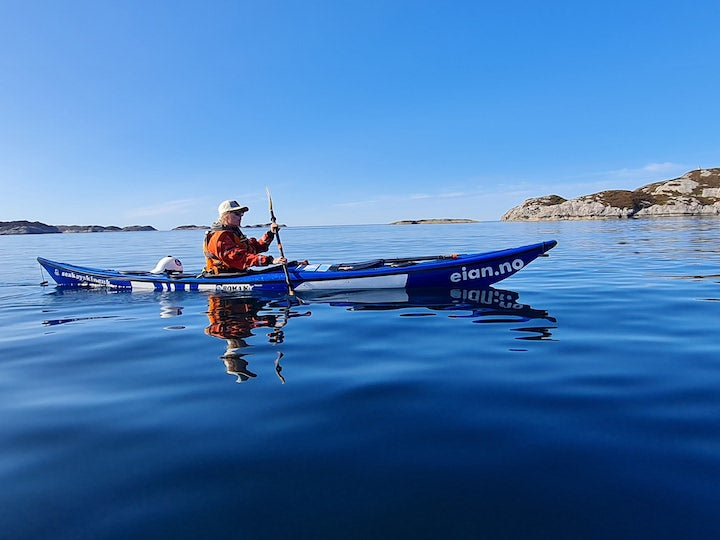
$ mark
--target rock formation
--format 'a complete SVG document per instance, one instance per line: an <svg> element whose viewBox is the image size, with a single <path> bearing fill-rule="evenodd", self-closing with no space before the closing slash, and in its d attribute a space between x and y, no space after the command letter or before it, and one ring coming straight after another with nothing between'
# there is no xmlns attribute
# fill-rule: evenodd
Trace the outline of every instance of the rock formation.
<svg viewBox="0 0 720 540"><path fill-rule="evenodd" d="M4 235L21 234L37 234L58 233L62 232L57 227L38 222L31 222L24 220L18 221L10 221L8 222L0 221L0 234Z"/></svg>
<svg viewBox="0 0 720 540"><path fill-rule="evenodd" d="M69 233L106 232L147 231L157 231L151 226L141 226L137 225L124 227L110 226L86 225L60 225L56 226L50 225L40 222L31 222L22 220L20 221L0 222L0 235L23 234Z"/></svg>
<svg viewBox="0 0 720 540"><path fill-rule="evenodd" d="M678 178L649 184L632 191L624 190L609 190L568 200L556 195L552 195L529 199L504 214L500 220L507 221L574 220L579 219L612 219L671 216L720 216L720 168L694 170Z"/></svg>
<svg viewBox="0 0 720 540"><path fill-rule="evenodd" d="M477 223L477 221L471 219L467 219L459 218L461 219L451 218L445 218L441 219L428 219L410 220L406 220L396 221L389 224L394 225L404 225L427 224L449 224L472 223Z"/></svg>
<svg viewBox="0 0 720 540"><path fill-rule="evenodd" d="M211 227L208 226L188 225L181 225L183 226L178 226L170 229L174 231L179 230L207 230Z"/></svg>
<svg viewBox="0 0 720 540"><path fill-rule="evenodd" d="M180 230L209 230L211 226L201 225L202 226L194 225L183 225L172 228L173 231ZM267 223L263 224L259 224L249 225L243 224L240 228L265 228L270 229L271 223ZM286 228L288 226L284 224L278 225L282 228Z"/></svg>

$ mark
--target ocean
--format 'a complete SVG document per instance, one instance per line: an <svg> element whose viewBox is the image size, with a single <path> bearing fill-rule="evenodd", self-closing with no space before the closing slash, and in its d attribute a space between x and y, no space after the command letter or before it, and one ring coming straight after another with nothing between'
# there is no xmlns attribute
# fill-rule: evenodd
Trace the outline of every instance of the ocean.
<svg viewBox="0 0 720 540"><path fill-rule="evenodd" d="M137 293L57 290L35 261L36 256L95 267L150 269L164 255L179 257L188 271L202 267L201 231L182 231L0 236L0 530L7 539L245 538L252 539L480 538L495 539L708 539L720 535L720 342L716 334L720 313L720 222L716 218L393 226L289 227L281 231L287 257L315 262L346 262L383 257L479 252L556 239L557 247L493 289L467 292L462 301L399 294L347 295L292 307L276 302L196 292Z"/></svg>

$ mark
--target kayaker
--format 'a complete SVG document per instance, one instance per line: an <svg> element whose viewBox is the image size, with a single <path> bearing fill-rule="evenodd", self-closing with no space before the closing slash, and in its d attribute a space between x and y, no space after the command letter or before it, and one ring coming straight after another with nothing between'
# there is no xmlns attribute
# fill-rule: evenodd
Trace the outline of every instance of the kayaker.
<svg viewBox="0 0 720 540"><path fill-rule="evenodd" d="M203 247L206 260L205 271L214 274L229 272L243 271L252 266L266 266L272 264L286 264L287 260L283 257L276 257L260 254L267 251L279 227L276 223L272 223L269 231L261 239L251 238L244 235L240 228L243 214L248 211L248 207L240 205L236 200L222 201L218 208L219 218L212 226L210 231L206 234Z"/></svg>

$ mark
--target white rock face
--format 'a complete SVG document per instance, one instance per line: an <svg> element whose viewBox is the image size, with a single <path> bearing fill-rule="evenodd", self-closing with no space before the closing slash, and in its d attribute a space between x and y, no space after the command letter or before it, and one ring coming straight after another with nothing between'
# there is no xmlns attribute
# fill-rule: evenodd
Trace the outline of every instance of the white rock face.
<svg viewBox="0 0 720 540"><path fill-rule="evenodd" d="M585 219L621 219L637 217L685 216L720 216L720 168L690 171L681 177L644 186L632 192L610 191L587 195L569 200L556 196L547 196L529 199L522 204L506 212L502 217L502 221L580 220Z"/></svg>
<svg viewBox="0 0 720 540"><path fill-rule="evenodd" d="M631 217L651 217L674 216L720 216L720 202L716 202L711 205L705 205L693 200L687 201L677 201L672 204L660 205L654 205L640 210Z"/></svg>
<svg viewBox="0 0 720 540"><path fill-rule="evenodd" d="M678 179L659 184L652 192L653 195L672 194L690 194L700 185L685 175Z"/></svg>
<svg viewBox="0 0 720 540"><path fill-rule="evenodd" d="M503 215L502 221L519 221L528 220L532 221L549 220L590 219L597 219L612 218L616 219L629 217L630 209L612 207L596 201L586 200L581 198L569 200L559 204L547 205L541 197L527 200L520 206L514 208Z"/></svg>

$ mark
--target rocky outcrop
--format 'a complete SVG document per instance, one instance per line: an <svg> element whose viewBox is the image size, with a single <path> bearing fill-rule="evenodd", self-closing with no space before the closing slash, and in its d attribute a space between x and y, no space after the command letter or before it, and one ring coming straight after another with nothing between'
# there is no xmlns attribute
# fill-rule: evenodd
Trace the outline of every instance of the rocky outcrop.
<svg viewBox="0 0 720 540"><path fill-rule="evenodd" d="M206 226L190 225L181 225L183 226L178 226L170 229L174 231L179 230L206 230L210 228L211 227Z"/></svg>
<svg viewBox="0 0 720 540"><path fill-rule="evenodd" d="M139 231L157 231L153 226L140 226L139 225L123 227L113 226L108 226L90 225L86 226L80 225L74 225L68 226L64 225L60 225L56 227L63 233L78 233L101 232L116 232Z"/></svg>
<svg viewBox="0 0 720 540"><path fill-rule="evenodd" d="M72 226L61 225L57 226L49 225L40 222L18 221L13 221L9 222L0 222L0 234L4 235L19 234L36 234L59 233L76 233L99 232L149 231L157 231L151 226L141 226L137 225L124 227L91 225L87 226L70 225Z"/></svg>
<svg viewBox="0 0 720 540"><path fill-rule="evenodd" d="M426 224L447 224L470 223L477 223L477 221L470 219L464 219L447 218L443 219L430 219L408 220L395 221L390 223L392 225L403 225Z"/></svg>
<svg viewBox="0 0 720 540"><path fill-rule="evenodd" d="M0 222L0 235L27 234L37 234L58 233L62 232L57 227L38 222L31 222L23 220L19 221Z"/></svg>
<svg viewBox="0 0 720 540"><path fill-rule="evenodd" d="M646 185L633 191L621 190L609 190L568 200L556 195L551 195L527 200L522 204L506 212L500 220L505 221L577 220L582 219L613 219L674 216L720 216L720 168L694 170L678 178Z"/></svg>
<svg viewBox="0 0 720 540"><path fill-rule="evenodd" d="M176 231L177 230L209 230L211 226L207 226L187 225L183 225L176 227L170 230ZM265 223L267 224L242 225L241 228L265 228L270 229L272 223ZM282 228L288 227L284 224L278 225Z"/></svg>
<svg viewBox="0 0 720 540"><path fill-rule="evenodd" d="M143 226L137 225L133 225L135 226L130 226L122 227L121 230L123 232L131 232L138 231L143 232L156 231L158 230L153 227L148 225Z"/></svg>
<svg viewBox="0 0 720 540"><path fill-rule="evenodd" d="M0 235L27 234L68 233L118 232L139 231L157 231L157 229L148 225L143 226L137 225L123 227L113 226L85 225L60 225L56 226L50 225L40 222L31 222L23 220L20 221L0 222ZM208 226L185 225L177 227L171 230L209 230ZM264 228L269 229L271 224L243 225L243 228ZM284 228L287 226L281 223L280 227Z"/></svg>

